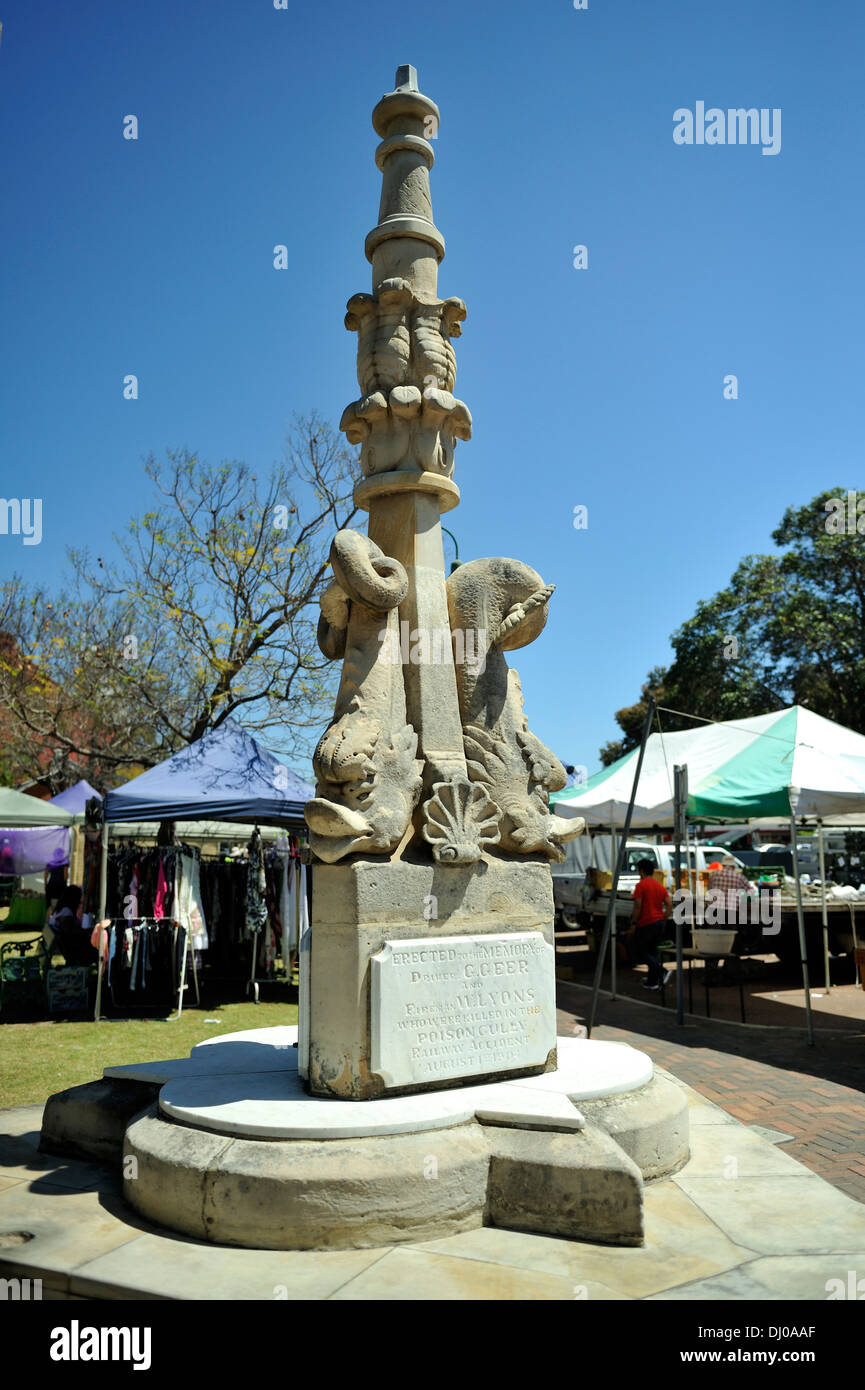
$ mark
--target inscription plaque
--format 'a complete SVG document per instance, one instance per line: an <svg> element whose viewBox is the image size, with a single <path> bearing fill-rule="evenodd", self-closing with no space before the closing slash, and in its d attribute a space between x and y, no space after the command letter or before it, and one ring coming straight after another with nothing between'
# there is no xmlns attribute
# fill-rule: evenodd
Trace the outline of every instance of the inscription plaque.
<svg viewBox="0 0 865 1390"><path fill-rule="evenodd" d="M389 941L371 960L371 1068L391 1088L541 1066L556 1043L554 951L539 931Z"/></svg>

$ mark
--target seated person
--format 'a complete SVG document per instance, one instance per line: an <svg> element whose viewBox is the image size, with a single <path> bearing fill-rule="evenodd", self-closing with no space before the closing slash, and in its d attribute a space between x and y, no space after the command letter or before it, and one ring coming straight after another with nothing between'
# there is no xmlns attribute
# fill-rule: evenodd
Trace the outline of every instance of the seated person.
<svg viewBox="0 0 865 1390"><path fill-rule="evenodd" d="M43 935L49 952L56 950L63 955L67 965L88 965L96 961L98 955L90 942L89 935L82 927L78 913L82 895L81 887L70 885L63 890L54 913L49 919Z"/></svg>
<svg viewBox="0 0 865 1390"><path fill-rule="evenodd" d="M646 858L639 861L637 867L640 874L640 881L635 888L632 896L634 901L630 927L625 935L626 947L632 964L645 963L648 967L648 976L642 987L649 990L659 990L667 981L671 972L665 971L657 955L657 947L663 939L667 929L666 920L672 909L672 900L666 887L654 879L655 860Z"/></svg>
<svg viewBox="0 0 865 1390"><path fill-rule="evenodd" d="M44 870L45 894L46 905L49 914L54 911L67 885L68 861L62 850L56 850Z"/></svg>

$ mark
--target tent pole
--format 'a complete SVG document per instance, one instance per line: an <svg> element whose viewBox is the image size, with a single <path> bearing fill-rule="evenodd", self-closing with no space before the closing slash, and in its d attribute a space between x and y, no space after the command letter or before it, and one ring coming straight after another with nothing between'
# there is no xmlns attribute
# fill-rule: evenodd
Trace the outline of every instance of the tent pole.
<svg viewBox="0 0 865 1390"><path fill-rule="evenodd" d="M828 918L826 892L823 826L821 817L818 821L818 841L819 863L821 883L822 919L825 979L825 988L828 995L831 989L829 950Z"/></svg>
<svg viewBox="0 0 865 1390"><path fill-rule="evenodd" d="M182 1013L185 988L186 986L186 974L190 943L190 937L184 926L178 924L178 932L184 932L184 946L181 969L180 980L178 991L178 999L176 1019L180 1018Z"/></svg>
<svg viewBox="0 0 865 1390"><path fill-rule="evenodd" d="M683 833L686 845L686 857L688 892L690 892L690 860L687 848L689 836L687 818L688 790L688 779L687 764L674 766L674 824L675 828L674 891L673 895L676 951L676 992L677 1026L684 1026L683 981L683 926L680 913L676 915L675 906L681 886L682 843Z"/></svg>
<svg viewBox="0 0 865 1390"><path fill-rule="evenodd" d="M686 818L685 827L685 855L686 871L689 896L686 900L686 909L681 922L677 924L676 938L677 952L677 974L684 975L681 957L685 927L689 914L693 927L694 907L700 886L696 842L695 838L693 850L690 837L690 827ZM677 1023L684 1024L684 1007L683 992L684 986L677 981ZM692 876L693 874L693 891L691 890Z"/></svg>
<svg viewBox="0 0 865 1390"><path fill-rule="evenodd" d="M684 1022L683 1005L683 969L682 946L682 923L674 916L676 957L676 999L677 1025L682 1026ZM681 881L681 865L682 857L678 814L676 820L673 879L673 897L674 909L678 899ZM689 870L689 861L686 855L686 864ZM688 882L690 885L690 875L688 871Z"/></svg>
<svg viewBox="0 0 865 1390"><path fill-rule="evenodd" d="M650 697L636 765L630 800L623 827L614 869L609 902L602 939L596 963L591 1006L586 1036L590 1037L593 1029L605 955L608 942L616 938L612 935L615 918L616 898L619 877L623 866L632 817L646 746L655 712L655 697Z"/></svg>
<svg viewBox="0 0 865 1390"><path fill-rule="evenodd" d="M617 921L614 903L611 922L610 945L611 998L615 1002L617 991ZM615 827L611 825L611 868L617 863L617 853ZM612 884L612 894L615 898L617 877Z"/></svg>
<svg viewBox="0 0 865 1390"><path fill-rule="evenodd" d="M105 918L107 902L108 833L108 822L103 818L102 828L100 869L99 907L97 920L100 924ZM101 927L97 934L98 948L98 969L95 1008L95 1021L100 1022L103 970L102 933Z"/></svg>
<svg viewBox="0 0 865 1390"><path fill-rule="evenodd" d="M797 848L795 815L791 814L790 818L792 854L796 887L798 929L805 1003L808 1046L814 1046L813 1024L811 1014L811 1003L804 921L804 915L801 884Z"/></svg>

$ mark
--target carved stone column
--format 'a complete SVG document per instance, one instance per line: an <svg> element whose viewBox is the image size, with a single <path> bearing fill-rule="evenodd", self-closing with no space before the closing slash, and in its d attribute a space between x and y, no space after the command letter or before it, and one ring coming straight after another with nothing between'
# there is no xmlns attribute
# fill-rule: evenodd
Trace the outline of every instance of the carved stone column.
<svg viewBox="0 0 865 1390"><path fill-rule="evenodd" d="M549 814L549 793L566 781L561 764L528 729L517 675L502 654L535 638L543 628L551 589L532 568L512 560L479 560L461 568L459 583L445 583L441 516L460 502L453 476L456 443L471 437L471 413L455 395L456 361L452 344L466 315L463 300L438 298L437 277L445 243L434 222L429 184L439 109L418 90L415 70L407 65L373 111L383 189L378 222L365 238L373 288L349 299L345 326L358 335L357 372L361 395L345 409L340 426L361 452L356 505L369 513L368 536L340 531L330 553L335 578L322 597L319 644L327 656L344 660L335 713L313 756L318 792L305 810L318 863L314 870L310 950L301 952L302 998L310 1000L299 1069L314 1094L358 1100L492 1077L530 1075L556 1066L552 886L547 859L563 857L559 844L582 827Z"/></svg>

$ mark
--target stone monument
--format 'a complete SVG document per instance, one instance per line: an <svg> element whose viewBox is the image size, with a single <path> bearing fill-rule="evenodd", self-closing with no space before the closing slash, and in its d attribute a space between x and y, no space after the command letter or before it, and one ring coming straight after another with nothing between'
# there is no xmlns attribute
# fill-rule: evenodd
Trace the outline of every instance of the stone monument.
<svg viewBox="0 0 865 1390"><path fill-rule="evenodd" d="M373 113L382 190L378 223L365 239L373 290L349 299L345 326L358 334L357 373L361 396L344 410L340 427L361 452L355 503L369 513L368 535L343 529L331 547L332 580L322 598L318 642L326 656L343 661L334 717L315 750L316 796L306 808L315 868L310 940L301 956L308 1021L299 1064L313 1094L358 1099L480 1078L511 1077L555 1069L555 987L550 859L563 859L562 843L585 828L583 821L552 816L548 796L566 785L565 768L528 728L518 676L503 654L535 639L545 626L552 589L530 565L502 558L473 560L445 579L440 516L460 502L454 475L456 441L471 438L470 410L453 394L457 366L452 342L467 314L462 299L438 297L437 278L445 241L434 223L429 182L439 118L438 107L418 90L415 68L405 65Z"/></svg>
<svg viewBox="0 0 865 1390"><path fill-rule="evenodd" d="M122 1165L124 1197L145 1220L208 1242L276 1249L350 1249L445 1235L485 1224L628 1245L643 1242L643 1182L676 1171L688 1158L687 1105L682 1091L633 1047L556 1035L551 864L583 823L551 814L549 797L566 782L563 766L528 728L518 676L504 656L542 633L553 589L526 562L479 558L444 576L440 517L460 500L453 474L456 444L472 434L469 408L453 394L457 366L452 344L466 315L462 300L438 298L437 275L445 244L434 222L428 184L439 114L407 65L373 112L383 190L378 222L366 239L373 289L349 299L346 325L358 334L359 398L345 409L341 428L361 448L357 503L369 513L368 535L345 529L333 538L332 578L321 599L319 642L327 657L343 661L334 716L315 750L316 796L305 808L315 863L311 926L301 939L299 1024L214 1037L184 1058L105 1068L102 1079L52 1095L43 1114L43 1149Z"/></svg>

